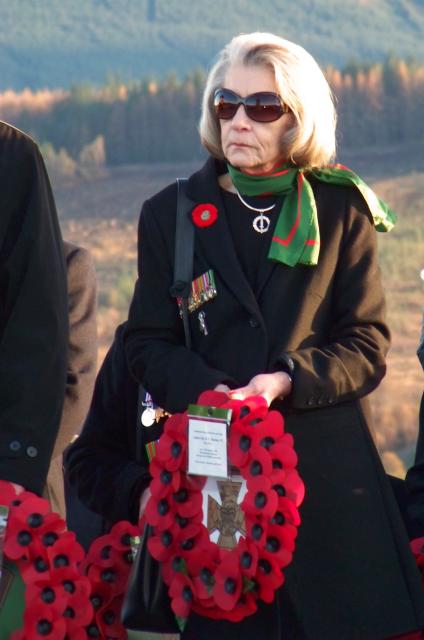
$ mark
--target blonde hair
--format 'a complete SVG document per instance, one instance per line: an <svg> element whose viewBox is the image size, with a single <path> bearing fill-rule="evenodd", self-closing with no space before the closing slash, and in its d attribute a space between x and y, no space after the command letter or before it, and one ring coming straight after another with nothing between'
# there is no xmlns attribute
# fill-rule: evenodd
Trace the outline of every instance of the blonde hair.
<svg viewBox="0 0 424 640"><path fill-rule="evenodd" d="M312 56L300 46L269 33L256 33L237 35L221 51L215 64L209 74L203 96L201 117L199 125L200 138L203 145L213 156L220 159L224 158L221 142L220 126L214 110L213 99L215 90L223 86L227 70L234 65L261 65L270 68L274 73L278 94L294 115L295 125L283 135L281 142L282 153L296 165L307 168L317 168L325 166L335 157L335 139L336 115L331 90L320 68Z"/></svg>

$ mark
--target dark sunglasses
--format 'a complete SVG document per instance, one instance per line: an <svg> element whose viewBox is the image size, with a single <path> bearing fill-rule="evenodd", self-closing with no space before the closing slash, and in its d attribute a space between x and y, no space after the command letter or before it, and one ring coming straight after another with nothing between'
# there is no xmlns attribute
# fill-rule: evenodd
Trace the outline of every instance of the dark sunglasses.
<svg viewBox="0 0 424 640"><path fill-rule="evenodd" d="M244 106L247 116L254 121L265 123L278 120L283 114L288 112L289 108L282 102L280 97L276 93L270 92L258 92L247 96L243 98L231 90L223 88L218 88L214 94L214 107L216 115L220 119L228 120L234 117L240 105Z"/></svg>

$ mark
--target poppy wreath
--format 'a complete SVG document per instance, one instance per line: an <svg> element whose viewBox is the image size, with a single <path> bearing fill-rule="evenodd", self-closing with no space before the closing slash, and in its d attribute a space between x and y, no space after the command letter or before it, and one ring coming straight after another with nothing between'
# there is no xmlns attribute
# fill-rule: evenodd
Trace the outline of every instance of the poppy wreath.
<svg viewBox="0 0 424 640"><path fill-rule="evenodd" d="M3 550L6 559L16 564L25 587L23 619L23 628L12 633L11 640L85 640L91 638L123 640L128 636L120 620L120 611L132 562L131 537L139 536L139 527L122 520L113 526L109 534L97 538L92 544L87 554L76 540L74 532L66 531L66 523L58 514L52 513L48 501L26 491L18 494L11 483L0 480L0 504L10 507Z"/></svg>
<svg viewBox="0 0 424 640"><path fill-rule="evenodd" d="M166 421L163 434L157 444L156 455L149 466L152 479L150 486L151 496L146 506L145 519L153 529L147 545L150 554L161 563L163 578L168 587L172 608L181 630L185 627L189 612L193 611L203 616L237 622L257 611L257 601L272 602L276 591L284 583L284 568L291 563L300 519L298 509L304 497L304 485L296 470L297 461L292 435L284 432L284 419L278 411L269 411L265 400L259 396L248 398L242 401L229 399L226 394L210 391L200 394L197 404L232 409L228 449L229 461L246 481L247 492L240 506L244 514L246 536L240 536L234 549L223 549L210 540L208 529L203 525L202 491L207 478L186 475L188 414L175 414Z"/></svg>

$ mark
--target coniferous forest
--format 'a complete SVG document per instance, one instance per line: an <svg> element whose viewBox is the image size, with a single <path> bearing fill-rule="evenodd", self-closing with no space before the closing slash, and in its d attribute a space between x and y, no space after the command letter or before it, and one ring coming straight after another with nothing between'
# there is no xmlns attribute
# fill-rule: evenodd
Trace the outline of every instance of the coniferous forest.
<svg viewBox="0 0 424 640"><path fill-rule="evenodd" d="M197 132L201 97L205 78L204 72L197 70L180 80L173 74L160 81L146 80L124 83L112 78L102 87L80 85L66 90L16 93L10 90L0 95L0 117L31 133L40 144L48 144L50 149L72 159L78 159L83 149L100 137L106 164L115 165L151 162L185 161L200 157L202 153ZM338 132L339 149L348 150L418 142L424 139L422 116L424 112L424 66L389 57L384 63L364 65L352 64L341 70L332 67L326 68L326 74L335 95L339 117Z"/></svg>

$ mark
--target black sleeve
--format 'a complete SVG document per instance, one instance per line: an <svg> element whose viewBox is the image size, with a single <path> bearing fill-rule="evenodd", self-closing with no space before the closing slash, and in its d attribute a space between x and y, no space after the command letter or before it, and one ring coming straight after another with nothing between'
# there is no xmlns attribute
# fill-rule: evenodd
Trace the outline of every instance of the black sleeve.
<svg viewBox="0 0 424 640"><path fill-rule="evenodd" d="M64 396L67 360L68 322L66 275L62 243L53 196L44 163L36 145L27 136L7 125L0 124L0 395L0 478L18 483L30 490L41 493L44 485L53 446L60 421Z"/></svg>
<svg viewBox="0 0 424 640"><path fill-rule="evenodd" d="M344 231L344 241L341 247L335 274L332 300L333 320L327 343L321 347L309 347L281 353L273 368L285 371L294 378L290 401L293 407L301 409L321 403L330 404L346 401L366 395L376 387L384 376L386 371L385 358L389 346L390 336L386 321L385 299L377 257L377 248L375 228L369 216L354 206L348 206Z"/></svg>
<svg viewBox="0 0 424 640"><path fill-rule="evenodd" d="M147 457L143 451L140 463L136 461L136 439L135 435L137 415L138 385L132 378L128 370L122 343L122 327L119 327L114 342L103 363L97 377L91 406L81 434L65 454L65 467L69 482L74 486L82 502L92 510L100 514L110 522L114 522L124 519L137 520L139 501L142 492L150 480Z"/></svg>
<svg viewBox="0 0 424 640"><path fill-rule="evenodd" d="M125 340L128 363L132 373L150 392L156 403L171 413L184 411L190 402L194 402L202 391L213 388L219 383L231 381L231 376L222 371L212 368L196 353L187 349L184 345L184 334L175 299L170 296L170 290L173 280L173 245L175 233L175 226L166 233L160 227L157 220L157 210L152 209L147 201L141 213L139 231L138 251L139 261L139 277L131 304Z"/></svg>

